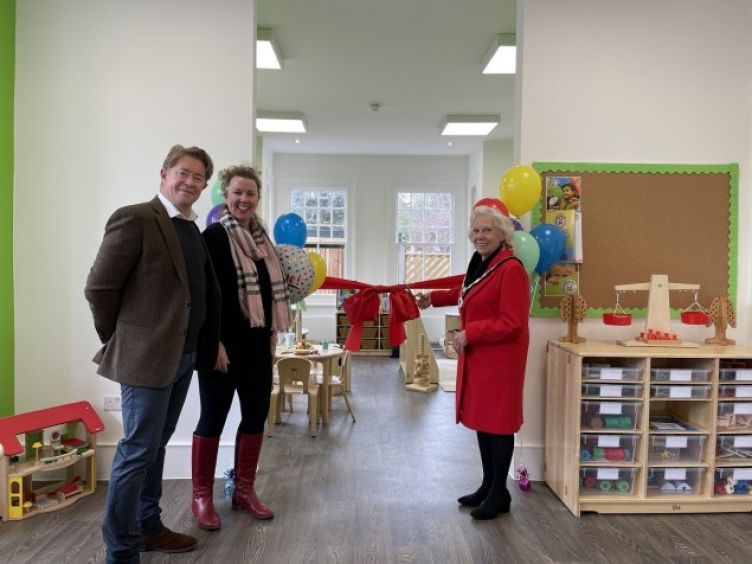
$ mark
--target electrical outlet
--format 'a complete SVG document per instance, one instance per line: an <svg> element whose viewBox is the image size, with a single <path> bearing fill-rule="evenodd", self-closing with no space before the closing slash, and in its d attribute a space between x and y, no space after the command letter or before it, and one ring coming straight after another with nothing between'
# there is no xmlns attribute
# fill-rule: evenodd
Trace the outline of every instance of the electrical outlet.
<svg viewBox="0 0 752 564"><path fill-rule="evenodd" d="M122 411L121 402L121 396L104 396L104 411Z"/></svg>

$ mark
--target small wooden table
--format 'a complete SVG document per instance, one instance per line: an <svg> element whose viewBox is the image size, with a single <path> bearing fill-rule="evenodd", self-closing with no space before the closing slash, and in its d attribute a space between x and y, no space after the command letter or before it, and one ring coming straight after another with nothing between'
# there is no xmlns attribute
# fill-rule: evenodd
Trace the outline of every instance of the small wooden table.
<svg viewBox="0 0 752 564"><path fill-rule="evenodd" d="M278 346L276 349L276 358L302 358L322 365L321 403L321 415L322 423L328 423L329 419L330 401L329 388L333 371L332 369L333 363L343 356L344 350L338 345L330 344L327 350L323 350L321 345L313 345L307 354L297 354L294 347Z"/></svg>

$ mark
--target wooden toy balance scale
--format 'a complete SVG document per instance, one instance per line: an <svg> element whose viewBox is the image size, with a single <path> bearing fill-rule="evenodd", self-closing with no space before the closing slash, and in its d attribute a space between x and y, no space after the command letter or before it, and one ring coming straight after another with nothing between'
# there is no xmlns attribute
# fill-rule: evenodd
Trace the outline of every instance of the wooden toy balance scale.
<svg viewBox="0 0 752 564"><path fill-rule="evenodd" d="M619 303L619 294L629 291L648 291L648 302L645 323L645 329L636 339L616 341L621 345L631 347L639 346L644 347L682 347L691 348L700 347L698 343L680 341L671 331L669 296L669 290L695 291L695 302L681 313L681 321L686 324L695 325L708 325L711 319L710 314L697 302L697 294L700 288L699 284L669 283L668 275L654 274L650 277L650 282L618 285L614 286L616 294L616 304L613 313L603 313L603 322L608 325L630 325L632 320L631 314L624 312Z"/></svg>

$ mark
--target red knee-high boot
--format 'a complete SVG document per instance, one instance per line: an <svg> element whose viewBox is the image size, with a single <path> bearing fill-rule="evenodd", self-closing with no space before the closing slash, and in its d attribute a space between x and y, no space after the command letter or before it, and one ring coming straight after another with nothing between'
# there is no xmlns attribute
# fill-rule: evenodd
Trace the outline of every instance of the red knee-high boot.
<svg viewBox="0 0 752 564"><path fill-rule="evenodd" d="M219 529L221 525L220 520L213 503L213 486L219 441L220 437L203 437L193 434L192 453L192 481L193 491L192 512L200 528L211 530Z"/></svg>
<svg viewBox="0 0 752 564"><path fill-rule="evenodd" d="M232 498L233 507L244 509L257 519L270 519L274 517L274 513L270 508L260 501L255 491L255 483L256 471L264 433L252 434L238 432L236 439L235 452L235 487Z"/></svg>

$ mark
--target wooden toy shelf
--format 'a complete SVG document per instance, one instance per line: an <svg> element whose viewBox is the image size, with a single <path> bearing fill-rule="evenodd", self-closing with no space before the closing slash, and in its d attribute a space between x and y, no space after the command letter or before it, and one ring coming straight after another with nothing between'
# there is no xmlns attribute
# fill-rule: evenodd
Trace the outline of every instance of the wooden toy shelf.
<svg viewBox="0 0 752 564"><path fill-rule="evenodd" d="M605 342L570 343L551 341L547 345L545 482L576 517L585 511L605 513L671 513L752 512L752 347L702 345L696 348L654 347L625 347ZM676 424L683 428L671 429Z"/></svg>
<svg viewBox="0 0 752 564"><path fill-rule="evenodd" d="M383 312L379 312L377 321L368 321L364 323L363 334L361 341L361 350L353 353L353 355L374 356L388 356L392 354L392 349L389 339L389 313ZM343 346L346 342L351 323L346 313L340 311L336 313L336 323L337 343Z"/></svg>
<svg viewBox="0 0 752 564"><path fill-rule="evenodd" d="M96 466L95 462L96 434L105 427L89 402L83 401L12 416L0 419L0 517L4 520L20 520L45 512L60 510L93 493L96 487ZM46 444L43 430L53 428ZM80 424L85 428L84 436L78 435ZM18 435L24 435L26 449L19 440ZM67 431L62 433L53 429L61 426Z"/></svg>

